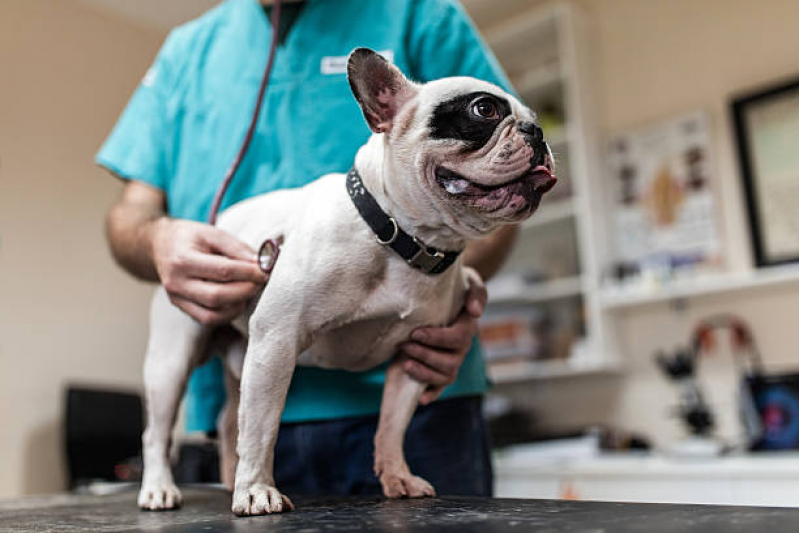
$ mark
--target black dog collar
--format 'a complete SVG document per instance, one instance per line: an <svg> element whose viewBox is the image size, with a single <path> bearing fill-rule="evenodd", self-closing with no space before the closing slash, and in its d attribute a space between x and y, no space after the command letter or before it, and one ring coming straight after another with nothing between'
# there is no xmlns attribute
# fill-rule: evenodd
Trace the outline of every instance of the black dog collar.
<svg viewBox="0 0 799 533"><path fill-rule="evenodd" d="M389 217L380 207L374 198L365 187L357 170L353 167L347 175L346 184L347 190L352 200L362 217L374 232L378 243L391 248L401 256L410 266L428 274L440 274L453 264L461 252L442 252L427 246L401 229L393 217Z"/></svg>

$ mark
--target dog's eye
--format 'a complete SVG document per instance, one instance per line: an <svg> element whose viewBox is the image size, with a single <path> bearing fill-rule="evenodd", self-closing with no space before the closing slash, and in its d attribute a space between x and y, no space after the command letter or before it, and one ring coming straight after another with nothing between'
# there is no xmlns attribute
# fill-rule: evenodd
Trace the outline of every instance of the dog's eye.
<svg viewBox="0 0 799 533"><path fill-rule="evenodd" d="M496 104L490 100L485 98L478 101L473 104L472 111L478 116L483 118L490 119L497 118L499 113Z"/></svg>

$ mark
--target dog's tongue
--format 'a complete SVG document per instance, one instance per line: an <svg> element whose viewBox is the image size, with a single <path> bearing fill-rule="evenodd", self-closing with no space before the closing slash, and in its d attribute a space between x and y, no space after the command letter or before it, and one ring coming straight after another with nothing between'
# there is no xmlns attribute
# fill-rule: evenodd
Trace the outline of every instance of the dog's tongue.
<svg viewBox="0 0 799 533"><path fill-rule="evenodd" d="M533 182L533 189L540 194L544 194L552 189L557 182L557 178L553 175L549 169L543 166L538 166L532 170L531 174Z"/></svg>
<svg viewBox="0 0 799 533"><path fill-rule="evenodd" d="M557 180L546 167L541 166L534 169L522 178L514 181L503 187L498 188L497 191L502 191L506 194L513 195L518 195L530 201L536 194L539 197L553 188Z"/></svg>
<svg viewBox="0 0 799 533"><path fill-rule="evenodd" d="M557 180L546 167L537 167L524 176L505 185L494 189L477 199L476 203L482 207L491 210L507 208L513 211L528 209L531 205L535 210L542 196L556 184Z"/></svg>

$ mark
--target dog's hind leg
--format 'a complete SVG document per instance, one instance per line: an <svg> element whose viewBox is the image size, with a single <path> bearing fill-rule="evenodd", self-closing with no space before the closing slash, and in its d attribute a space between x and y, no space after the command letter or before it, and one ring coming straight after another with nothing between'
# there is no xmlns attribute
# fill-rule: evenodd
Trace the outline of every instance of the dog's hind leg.
<svg viewBox="0 0 799 533"><path fill-rule="evenodd" d="M375 451L374 470L379 479L385 496L392 498L409 497L413 498L435 496L435 490L427 481L411 473L404 456L403 445L406 430L421 396L425 389L425 385L413 379L402 369L402 358L396 357L387 369L378 426L375 438Z"/></svg>
<svg viewBox="0 0 799 533"><path fill-rule="evenodd" d="M144 379L147 413L147 425L142 438L144 467L142 484L138 499L138 506L146 510L165 510L180 507L183 497L174 482L168 458L173 426L189 374L200 359L210 329L200 325L172 304L163 288L159 288L153 298L150 317L150 333L144 368Z"/></svg>
<svg viewBox="0 0 799 533"><path fill-rule="evenodd" d="M235 473L238 461L236 446L238 435L238 411L239 407L241 375L246 347L246 342L242 336L239 340L234 341L227 347L225 361L225 382L227 399L218 421L220 469L222 483L232 492L234 488Z"/></svg>

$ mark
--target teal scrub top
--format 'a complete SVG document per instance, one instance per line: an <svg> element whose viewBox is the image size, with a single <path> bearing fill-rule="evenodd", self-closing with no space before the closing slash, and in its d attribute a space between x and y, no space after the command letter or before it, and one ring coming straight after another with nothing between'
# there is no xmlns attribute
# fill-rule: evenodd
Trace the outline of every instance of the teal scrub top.
<svg viewBox="0 0 799 533"><path fill-rule="evenodd" d="M223 203L223 208L248 197L277 189L299 187L329 172L346 172L352 165L355 153L371 134L345 79L346 56L355 47L366 46L384 54L412 79L423 82L452 75L471 75L511 89L497 62L480 38L462 7L452 0L307 0L276 54L273 70L254 138ZM97 156L96 162L122 178L144 182L165 191L170 217L206 221L213 195L240 146L251 119L256 96L268 53L271 30L266 14L257 0L227 0L201 17L172 31ZM374 414L379 411L385 367L359 373L298 367L292 381L283 417L284 422L313 421ZM216 358L193 373L188 386L187 423L189 431L212 431L225 397L220 359ZM456 381L443 392L443 398L482 394L488 385L477 341L463 363Z"/></svg>

